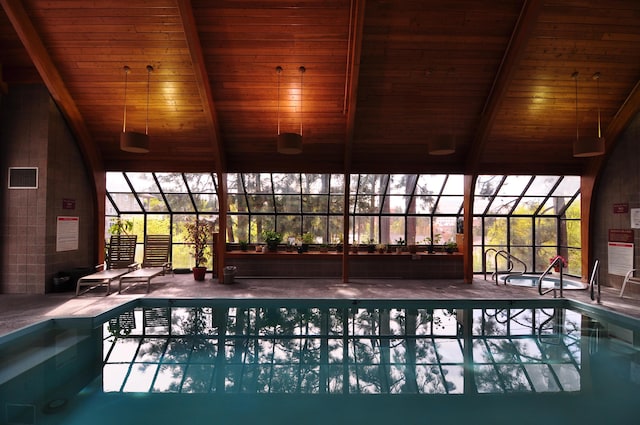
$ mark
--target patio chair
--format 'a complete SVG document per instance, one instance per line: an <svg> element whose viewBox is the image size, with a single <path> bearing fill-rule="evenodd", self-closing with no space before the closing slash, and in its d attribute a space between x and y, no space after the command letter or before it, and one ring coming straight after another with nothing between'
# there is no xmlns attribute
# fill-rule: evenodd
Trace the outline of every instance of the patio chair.
<svg viewBox="0 0 640 425"><path fill-rule="evenodd" d="M152 268L161 267L163 270L162 275L168 272L172 272L171 262L169 262L169 254L171 246L171 239L170 235L147 235L145 239L144 252L143 260L141 264L142 268Z"/></svg>
<svg viewBox="0 0 640 425"><path fill-rule="evenodd" d="M109 244L104 264L101 264L96 267L96 272L80 278L76 284L76 296L81 294L80 289L85 286L89 286L83 293L100 286L107 286L105 296L109 295L111 291L111 282L120 278L124 275L138 267L135 261L135 251L137 239L137 235L112 235Z"/></svg>
<svg viewBox="0 0 640 425"><path fill-rule="evenodd" d="M137 235L112 235L110 241L105 261L107 270L116 269L130 268L135 266L135 254L137 239Z"/></svg>
<svg viewBox="0 0 640 425"><path fill-rule="evenodd" d="M634 276L634 271L635 273L636 269L631 269L626 273L619 295L620 298L622 298L627 284L629 283L636 284L640 284L640 277L638 277Z"/></svg>

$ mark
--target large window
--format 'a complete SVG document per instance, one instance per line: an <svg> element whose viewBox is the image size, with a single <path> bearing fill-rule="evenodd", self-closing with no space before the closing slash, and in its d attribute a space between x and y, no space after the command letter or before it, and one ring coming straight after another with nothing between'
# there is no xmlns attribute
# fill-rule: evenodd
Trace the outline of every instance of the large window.
<svg viewBox="0 0 640 425"><path fill-rule="evenodd" d="M549 266L549 260L557 255L561 255L568 260L568 274L581 275L580 224L580 178L576 176L515 176L481 175L477 179L474 203L473 242L474 250L474 272L483 272L485 258L488 272L495 270L495 252L504 251L525 263L528 271L542 272ZM503 270L505 266L498 261L498 267Z"/></svg>
<svg viewBox="0 0 640 425"><path fill-rule="evenodd" d="M284 241L311 233L316 244L337 243L343 234L345 207L349 221L348 242L394 244L401 240L409 244L426 244L429 239L442 244L456 239L456 234L462 233L464 185L462 175L400 174L353 174L347 179L341 174L269 173L234 173L226 175L228 195L227 227L225 233L227 242L262 243L262 230L276 230L283 235ZM483 175L478 177L474 199L473 230L474 273L494 270L494 253L503 250L526 263L528 270L542 271L547 267L549 259L558 254L568 259L570 274L581 275L579 176L517 176ZM138 242L143 244L145 234L171 234L173 243L172 258L174 267L191 267L191 260L184 239L184 222L195 216L217 222L219 211L216 175L209 173L196 174L178 173L114 173L107 173L107 234L112 218L119 217L133 221L133 233L139 235ZM137 256L142 257L141 245ZM349 199L344 199L346 188Z"/></svg>

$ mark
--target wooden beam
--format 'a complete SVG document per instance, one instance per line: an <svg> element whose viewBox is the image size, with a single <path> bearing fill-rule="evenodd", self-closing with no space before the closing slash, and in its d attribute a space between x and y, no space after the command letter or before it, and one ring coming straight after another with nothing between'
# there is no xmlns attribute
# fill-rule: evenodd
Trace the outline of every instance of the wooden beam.
<svg viewBox="0 0 640 425"><path fill-rule="evenodd" d="M185 35L189 50L199 93L201 98L203 108L211 134L211 140L214 151L217 155L214 168L217 173L221 173L226 172L226 156L221 141L219 126L215 106L208 75L205 65L204 56L198 33L197 26L194 16L192 5L190 0L176 0L176 4L179 10Z"/></svg>
<svg viewBox="0 0 640 425"><path fill-rule="evenodd" d="M344 157L344 174L349 174L351 171L353 140L355 128L355 119L358 89L364 22L364 16L366 0L352 0L350 9L349 30L349 39L347 63L345 95L345 113L347 114L346 127Z"/></svg>
<svg viewBox="0 0 640 425"><path fill-rule="evenodd" d="M476 176L481 155L490 134L491 128L516 72L519 63L526 50L526 46L535 27L543 5L543 0L525 0L520 15L489 94L484 107L477 130L466 160L466 175Z"/></svg>

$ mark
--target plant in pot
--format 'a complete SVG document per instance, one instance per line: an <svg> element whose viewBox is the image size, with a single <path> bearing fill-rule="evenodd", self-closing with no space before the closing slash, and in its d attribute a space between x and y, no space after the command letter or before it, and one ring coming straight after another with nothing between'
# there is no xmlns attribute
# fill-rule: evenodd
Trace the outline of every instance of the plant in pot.
<svg viewBox="0 0 640 425"><path fill-rule="evenodd" d="M435 249L434 246L439 244L440 243L441 235L439 234L434 234L433 237L427 237L426 236L425 241L427 244L427 252L433 254Z"/></svg>
<svg viewBox="0 0 640 425"><path fill-rule="evenodd" d="M246 252L248 249L248 242L245 240L240 240L239 242L239 246L241 251Z"/></svg>
<svg viewBox="0 0 640 425"><path fill-rule="evenodd" d="M271 230L263 230L262 235L264 240L267 245L268 250L273 252L277 251L277 247L282 241L283 237L281 233Z"/></svg>
<svg viewBox="0 0 640 425"><path fill-rule="evenodd" d="M450 241L446 243L445 247L445 251L450 254L457 251L457 243L454 241Z"/></svg>
<svg viewBox="0 0 640 425"><path fill-rule="evenodd" d="M399 238L395 240L397 246L396 247L396 253L402 253L406 244L406 241L401 237L399 237Z"/></svg>
<svg viewBox="0 0 640 425"><path fill-rule="evenodd" d="M309 248L309 245L314 243L315 241L315 235L311 232L306 232L301 236L302 246L302 251L307 252Z"/></svg>
<svg viewBox="0 0 640 425"><path fill-rule="evenodd" d="M186 241L192 245L191 255L193 256L196 265L193 267L194 279L200 281L204 280L206 273L206 265L211 255L211 247L210 242L214 229L214 223L204 219L194 219L185 223L185 228L187 232Z"/></svg>

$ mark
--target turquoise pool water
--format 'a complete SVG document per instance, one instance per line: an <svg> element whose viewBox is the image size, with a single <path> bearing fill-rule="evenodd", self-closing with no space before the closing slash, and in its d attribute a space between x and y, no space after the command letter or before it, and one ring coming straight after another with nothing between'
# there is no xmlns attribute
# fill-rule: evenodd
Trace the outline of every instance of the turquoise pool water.
<svg viewBox="0 0 640 425"><path fill-rule="evenodd" d="M500 277L501 282L514 286L533 287L537 287L540 274L511 274ZM581 290L586 289L586 285L579 281L573 280L571 278L563 277L563 290ZM544 289L553 288L551 287L560 288L560 281L559 277L551 276L547 276L543 279L542 286Z"/></svg>
<svg viewBox="0 0 640 425"><path fill-rule="evenodd" d="M540 299L525 301L473 301L233 300L163 300L143 299L92 319L62 319L45 322L0 338L0 395L3 424L249 424L457 424L461 423L496 424L637 423L640 413L637 395L640 388L640 349L637 345L639 322L566 299Z"/></svg>

